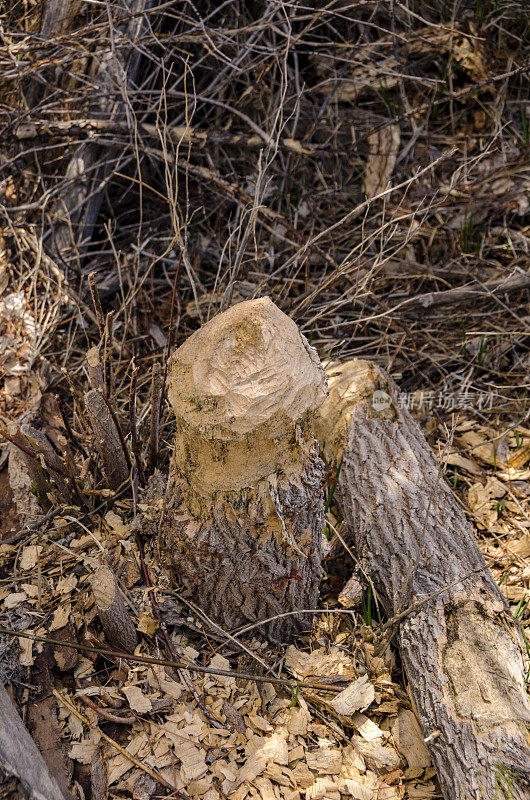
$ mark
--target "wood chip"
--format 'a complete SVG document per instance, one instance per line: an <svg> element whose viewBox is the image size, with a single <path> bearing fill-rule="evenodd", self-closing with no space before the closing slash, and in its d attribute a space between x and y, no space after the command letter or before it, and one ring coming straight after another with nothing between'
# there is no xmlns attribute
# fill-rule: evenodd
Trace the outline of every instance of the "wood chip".
<svg viewBox="0 0 530 800"><path fill-rule="evenodd" d="M362 711L369 707L374 700L375 696L375 690L372 684L368 680L368 675L362 676L352 683L344 690L333 698L330 704L337 713L344 716L348 716L357 711Z"/></svg>
<svg viewBox="0 0 530 800"><path fill-rule="evenodd" d="M396 719L390 723L392 736L396 746L400 753L406 758L409 768L424 769L430 765L431 761L429 752L423 738L420 726L413 712L405 709L401 709L398 714Z"/></svg>
<svg viewBox="0 0 530 800"><path fill-rule="evenodd" d="M152 705L151 701L142 691L139 686L125 686L122 690L126 697L131 709L141 714L146 713L152 710Z"/></svg>
<svg viewBox="0 0 530 800"><path fill-rule="evenodd" d="M309 768L317 771L321 774L340 774L342 766L342 755L341 750L327 746L321 746L317 749L306 753L306 761Z"/></svg>

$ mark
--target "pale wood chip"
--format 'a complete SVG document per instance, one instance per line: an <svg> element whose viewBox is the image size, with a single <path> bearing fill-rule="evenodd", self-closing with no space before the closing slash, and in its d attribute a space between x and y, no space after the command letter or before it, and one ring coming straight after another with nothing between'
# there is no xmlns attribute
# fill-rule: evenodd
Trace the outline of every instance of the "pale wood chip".
<svg viewBox="0 0 530 800"><path fill-rule="evenodd" d="M383 745L381 739L373 739L368 741L359 736L352 736L352 743L362 754L368 764L374 768L388 771L396 768L400 766L401 760L399 755L393 747Z"/></svg>
<svg viewBox="0 0 530 800"><path fill-rule="evenodd" d="M288 759L289 765L303 758L305 754L305 749L303 745L299 745L289 750L289 754Z"/></svg>
<svg viewBox="0 0 530 800"><path fill-rule="evenodd" d="M366 741L370 741L376 739L384 737L384 732L371 720L364 714L358 712L351 716L351 722L353 726Z"/></svg>
<svg viewBox="0 0 530 800"><path fill-rule="evenodd" d="M351 779L345 779L344 782L347 793L354 800L371 800L373 795L373 790L357 780Z"/></svg>
<svg viewBox="0 0 530 800"><path fill-rule="evenodd" d="M256 780L256 785L258 789L261 800L280 800L280 795L279 791L277 787L273 786L272 782L268 778L262 777Z"/></svg>
<svg viewBox="0 0 530 800"><path fill-rule="evenodd" d="M196 746L193 742L181 740L180 744L174 749L177 757L181 762L181 777L185 783L202 778L208 770L205 760L205 754L203 749Z"/></svg>
<svg viewBox="0 0 530 800"><path fill-rule="evenodd" d="M89 740L84 740L80 742L73 743L69 751L69 757L81 763L86 765L90 764L93 756L98 746L93 742Z"/></svg>
<svg viewBox="0 0 530 800"><path fill-rule="evenodd" d="M210 667L221 670L227 671L231 671L230 663L226 658L219 654L217 654L210 660ZM212 675L211 678L216 682L230 689L235 688L236 684L235 678L226 676Z"/></svg>
<svg viewBox="0 0 530 800"><path fill-rule="evenodd" d="M262 732L269 733L273 731L273 726L264 718L257 714L248 714L245 719L248 720L249 726L255 730Z"/></svg>
<svg viewBox="0 0 530 800"><path fill-rule="evenodd" d="M292 708L287 711L287 715L285 723L290 734L295 735L305 736L307 733L308 724L310 720L310 714L307 708L297 707L299 708Z"/></svg>
<svg viewBox="0 0 530 800"><path fill-rule="evenodd" d="M390 724L393 739L397 748L402 755L406 758L409 768L417 768L422 770L430 765L431 761L430 755L424 740L420 726L413 712L406 709L401 709L398 714L396 719L392 720Z"/></svg>
<svg viewBox="0 0 530 800"><path fill-rule="evenodd" d="M365 772L366 768L364 757L360 751L350 745L349 745L342 750L343 762L341 776L346 779L350 778L358 780L360 775Z"/></svg>
<svg viewBox="0 0 530 800"><path fill-rule="evenodd" d="M342 754L340 750L326 746L322 746L315 750L307 752L306 757L306 761L309 768L317 771L322 774L340 774L342 766Z"/></svg>
<svg viewBox="0 0 530 800"><path fill-rule="evenodd" d="M291 771L291 776L296 786L303 788L307 788L313 785L315 781L315 775L310 770L305 762L299 761Z"/></svg>
<svg viewBox="0 0 530 800"><path fill-rule="evenodd" d="M356 671L355 665L352 659L337 647L332 647L328 653L324 648L315 649L312 653L305 653L297 649L294 645L290 645L286 650L285 665L297 678L342 676L349 678L355 677Z"/></svg>
<svg viewBox="0 0 530 800"><path fill-rule="evenodd" d="M340 791L338 785L330 779L326 777L318 777L314 784L306 790L306 800L340 800Z"/></svg>
<svg viewBox="0 0 530 800"><path fill-rule="evenodd" d="M37 563L39 555L42 551L42 546L36 545L29 545L23 548L19 563L19 565L22 571L28 571L33 569Z"/></svg>
<svg viewBox="0 0 530 800"><path fill-rule="evenodd" d="M352 683L344 690L331 700L331 705L338 714L345 716L349 716L357 711L362 711L369 707L374 700L375 692L373 685L368 680L368 676L366 675L360 677Z"/></svg>
<svg viewBox="0 0 530 800"><path fill-rule="evenodd" d="M139 686L126 686L121 690L126 697L130 708L138 713L146 713L152 710L152 705L151 701L142 691Z"/></svg>

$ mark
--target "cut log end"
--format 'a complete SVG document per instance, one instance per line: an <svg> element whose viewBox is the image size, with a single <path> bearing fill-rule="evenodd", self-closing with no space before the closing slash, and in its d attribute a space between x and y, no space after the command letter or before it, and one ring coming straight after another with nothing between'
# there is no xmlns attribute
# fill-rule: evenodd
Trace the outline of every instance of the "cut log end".
<svg viewBox="0 0 530 800"><path fill-rule="evenodd" d="M191 591L204 610L218 622L230 629L280 615L261 629L273 638L287 637L311 622L307 614L290 614L315 607L321 573L321 541L323 526L322 464L312 429L312 413L325 397L326 380L316 354L292 322L267 297L235 306L200 328L172 357L168 374L168 393L177 418L177 431L168 488L167 511L161 529L161 546L178 580Z"/></svg>

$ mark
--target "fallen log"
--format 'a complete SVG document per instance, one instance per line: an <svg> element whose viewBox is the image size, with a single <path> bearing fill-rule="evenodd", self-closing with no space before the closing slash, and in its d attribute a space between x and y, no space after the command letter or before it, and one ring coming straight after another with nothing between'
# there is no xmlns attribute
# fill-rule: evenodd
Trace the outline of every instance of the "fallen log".
<svg viewBox="0 0 530 800"><path fill-rule="evenodd" d="M446 484L438 464L419 427L407 411L399 407L396 387L385 373L372 362L355 360L341 365L331 364L328 370L330 393L317 415L316 431L326 459L332 465L342 464L335 496L345 520L348 534L365 573L369 575L389 617L396 618L397 641L415 706L446 800L492 800L530 797L530 706L525 687L525 656L520 627L494 580L475 541L473 530Z"/></svg>
<svg viewBox="0 0 530 800"><path fill-rule="evenodd" d="M72 796L65 787L59 786L56 780L51 774L35 742L28 732L2 684L0 682L0 770L7 775L16 777L23 788L24 796L34 800L73 800Z"/></svg>
<svg viewBox="0 0 530 800"><path fill-rule="evenodd" d="M219 624L229 629L276 615L315 608L321 574L321 543L324 519L322 486L323 466L312 430L312 414L325 397L325 376L317 356L292 321L267 298L240 303L204 325L173 354L168 368L168 395L178 421L161 529L161 549L176 581L192 592L194 601ZM273 639L286 638L310 623L309 616L302 613L276 619L261 628Z"/></svg>

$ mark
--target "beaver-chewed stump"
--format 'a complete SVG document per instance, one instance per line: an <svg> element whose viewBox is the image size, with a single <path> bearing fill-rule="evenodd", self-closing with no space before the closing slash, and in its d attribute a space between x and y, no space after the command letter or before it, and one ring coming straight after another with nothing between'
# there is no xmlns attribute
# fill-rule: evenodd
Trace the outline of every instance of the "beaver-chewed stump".
<svg viewBox="0 0 530 800"><path fill-rule="evenodd" d="M267 298L237 304L199 329L171 356L168 372L168 395L178 421L161 529L161 551L176 583L189 590L194 601L218 624L229 630L275 617L257 630L273 639L286 639L310 623L309 615L295 612L315 608L321 571L321 543L324 519L322 486L323 466L312 430L312 413L325 400L326 379L317 356L293 322Z"/></svg>

